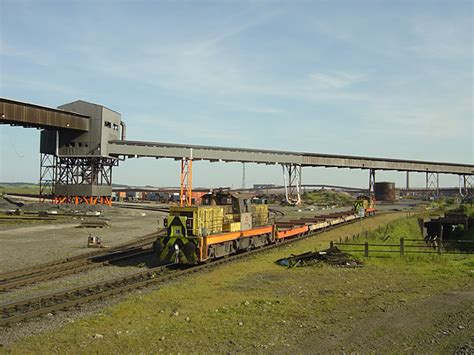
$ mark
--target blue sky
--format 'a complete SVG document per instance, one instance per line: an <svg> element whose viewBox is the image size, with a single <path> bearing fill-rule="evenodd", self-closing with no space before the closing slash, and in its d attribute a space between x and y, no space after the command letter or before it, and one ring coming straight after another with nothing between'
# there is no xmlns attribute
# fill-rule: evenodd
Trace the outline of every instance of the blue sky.
<svg viewBox="0 0 474 355"><path fill-rule="evenodd" d="M128 139L357 155L454 162L474 163L473 72L473 6L471 1L119 1L21 1L0 0L0 96L54 107L79 99L98 103L120 112L128 127ZM39 131L0 125L0 181L37 181L39 174ZM178 184L179 169L177 161L139 159L125 161L114 172L114 182L166 186ZM194 169L194 185L240 186L242 166L238 164L196 162ZM367 186L368 172L305 167L303 174L303 183L328 183ZM281 168L247 165L247 183L282 183ZM380 172L376 179L403 183L405 174ZM442 176L442 185L457 185L457 177ZM411 180L422 187L425 175L418 174Z"/></svg>

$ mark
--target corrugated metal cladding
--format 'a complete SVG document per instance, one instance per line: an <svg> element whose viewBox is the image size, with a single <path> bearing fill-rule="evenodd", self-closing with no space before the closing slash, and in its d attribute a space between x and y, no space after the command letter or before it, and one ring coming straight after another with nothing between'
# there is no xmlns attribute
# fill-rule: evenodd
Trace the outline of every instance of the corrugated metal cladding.
<svg viewBox="0 0 474 355"><path fill-rule="evenodd" d="M89 120L88 116L82 115L76 113L58 110L54 109L6 99L0 97L0 123L9 124L13 124L31 127L68 129L80 131L89 131Z"/></svg>

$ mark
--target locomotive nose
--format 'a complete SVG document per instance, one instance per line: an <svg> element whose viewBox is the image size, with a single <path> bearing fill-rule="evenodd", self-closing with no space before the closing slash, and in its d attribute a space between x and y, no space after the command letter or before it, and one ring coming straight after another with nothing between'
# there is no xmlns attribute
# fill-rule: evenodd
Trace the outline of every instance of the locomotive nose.
<svg viewBox="0 0 474 355"><path fill-rule="evenodd" d="M163 250L163 244L161 240L159 239L157 239L153 244L153 249L155 253L159 255Z"/></svg>

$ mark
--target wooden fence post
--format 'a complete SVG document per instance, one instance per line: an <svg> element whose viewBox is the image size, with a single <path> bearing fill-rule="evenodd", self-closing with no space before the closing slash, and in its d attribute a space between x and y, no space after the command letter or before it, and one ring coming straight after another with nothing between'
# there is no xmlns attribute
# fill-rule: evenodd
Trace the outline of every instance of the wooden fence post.
<svg viewBox="0 0 474 355"><path fill-rule="evenodd" d="M402 256L403 258L404 254L404 239L402 236L400 239L400 256Z"/></svg>
<svg viewBox="0 0 474 355"><path fill-rule="evenodd" d="M364 256L367 257L369 256L369 243L367 242L365 242L364 247L365 247L364 252Z"/></svg>
<svg viewBox="0 0 474 355"><path fill-rule="evenodd" d="M444 228L442 224L440 224L440 233L438 243L438 254L440 254L442 253L442 249L443 237Z"/></svg>

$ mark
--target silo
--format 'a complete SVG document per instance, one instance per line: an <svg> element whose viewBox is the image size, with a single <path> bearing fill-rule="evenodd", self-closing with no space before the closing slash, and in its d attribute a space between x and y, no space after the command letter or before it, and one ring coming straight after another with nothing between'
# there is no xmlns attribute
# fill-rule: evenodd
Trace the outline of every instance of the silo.
<svg viewBox="0 0 474 355"><path fill-rule="evenodd" d="M389 182L376 182L374 186L375 199L378 201L382 201L393 202L396 200L395 187L395 183Z"/></svg>

